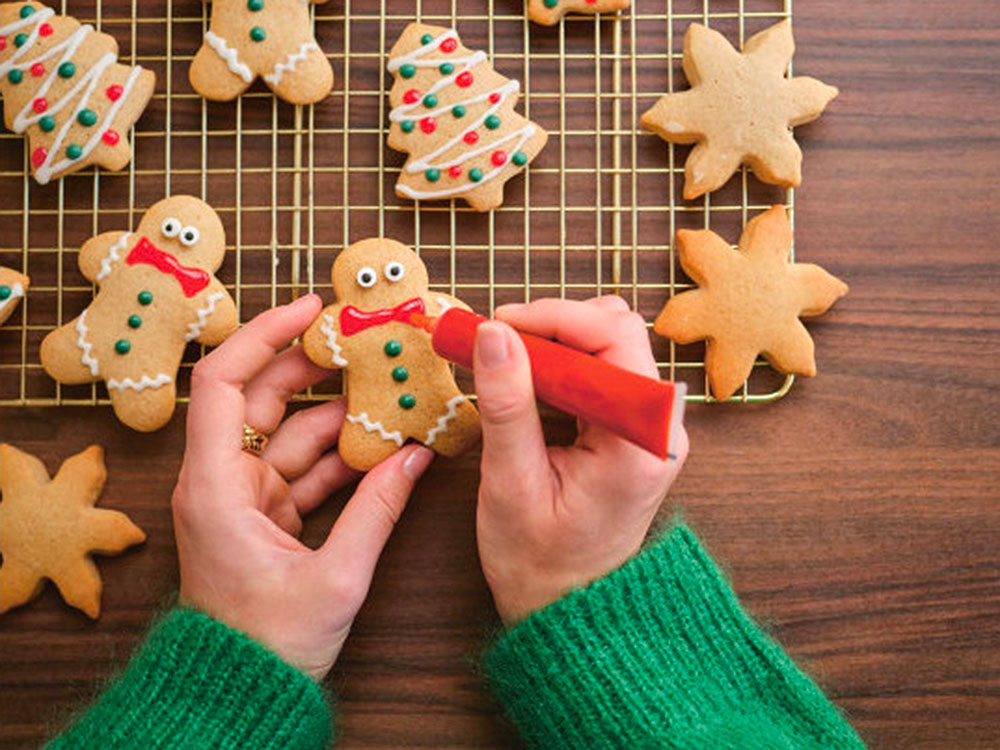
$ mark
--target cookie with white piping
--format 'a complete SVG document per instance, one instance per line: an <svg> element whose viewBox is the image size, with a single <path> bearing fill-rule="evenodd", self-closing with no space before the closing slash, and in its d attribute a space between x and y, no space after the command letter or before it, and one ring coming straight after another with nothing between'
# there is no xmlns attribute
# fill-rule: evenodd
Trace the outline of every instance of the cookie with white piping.
<svg viewBox="0 0 1000 750"><path fill-rule="evenodd" d="M407 440L415 440L446 456L459 455L479 441L480 425L478 412L457 387L448 363L433 351L429 334L406 321L413 312L436 317L451 307L470 308L451 295L429 290L427 269L414 251L391 239L367 239L342 250L332 267L331 276L337 303L325 308L303 337L303 346L310 359L324 368L345 368L347 384L347 416L338 441L339 454L349 466L365 472L402 447Z"/></svg>
<svg viewBox="0 0 1000 750"><path fill-rule="evenodd" d="M542 25L556 25L566 14L586 14L591 15L609 13L615 13L628 8L632 0L527 0L527 12L529 19Z"/></svg>
<svg viewBox="0 0 1000 750"><path fill-rule="evenodd" d="M204 202L191 196L176 196L159 201L146 212L135 232L110 231L90 239L79 252L79 266L84 276L100 288L94 300L77 318L46 336L41 345L41 363L48 374L62 384L78 384L105 381L118 418L128 426L147 433L167 424L175 408L177 372L187 343L193 341L215 347L237 329L238 319L235 302L215 275L225 256L225 231L217 214Z"/></svg>
<svg viewBox="0 0 1000 750"><path fill-rule="evenodd" d="M0 3L0 92L4 100L4 122L11 131L28 135L30 168L40 185L95 164L115 172L125 167L133 154L127 133L146 108L155 88L155 74L141 67L118 64L118 44L113 37L32 0L28 2Z"/></svg>
<svg viewBox="0 0 1000 750"><path fill-rule="evenodd" d="M408 25L390 52L387 70L397 77L389 93L391 107L388 146L409 154L396 185L397 196L421 200L462 199L479 212L501 206L505 182L525 169L543 148L548 138L547 131L514 111L520 94L520 83L495 72L485 53L465 48L454 29L415 23Z"/></svg>
<svg viewBox="0 0 1000 750"><path fill-rule="evenodd" d="M276 96L292 104L305 105L321 101L332 92L334 79L333 68L314 37L310 5L324 3L329 0L202 0L212 4L209 28L189 70L189 80L196 92L213 101L227 101L237 98L260 76Z"/></svg>
<svg viewBox="0 0 1000 750"><path fill-rule="evenodd" d="M30 284L30 279L23 274L8 268L0 267L0 326L12 315L20 300L26 294Z"/></svg>

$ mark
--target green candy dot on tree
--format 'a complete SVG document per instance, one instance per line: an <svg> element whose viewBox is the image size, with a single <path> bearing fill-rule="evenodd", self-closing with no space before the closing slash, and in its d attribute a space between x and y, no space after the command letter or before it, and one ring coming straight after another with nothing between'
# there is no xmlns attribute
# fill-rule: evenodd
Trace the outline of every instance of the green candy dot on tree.
<svg viewBox="0 0 1000 750"><path fill-rule="evenodd" d="M250 34L250 38L255 42L262 42L266 39L267 35L266 30L262 27L256 26L251 29Z"/></svg>
<svg viewBox="0 0 1000 750"><path fill-rule="evenodd" d="M492 129L496 129L500 127L501 123L501 119L495 114L491 114L485 119L484 123L487 128Z"/></svg>
<svg viewBox="0 0 1000 750"><path fill-rule="evenodd" d="M127 321L129 326L134 329L138 329L142 324L142 318L138 315L134 314L129 316Z"/></svg>
<svg viewBox="0 0 1000 750"><path fill-rule="evenodd" d="M248 0L247 7L252 12L256 12L261 11L264 7L264 0Z"/></svg>
<svg viewBox="0 0 1000 750"><path fill-rule="evenodd" d="M152 303L153 299L152 293L146 290L142 290L137 296L138 301L141 305L146 306Z"/></svg>
<svg viewBox="0 0 1000 750"><path fill-rule="evenodd" d="M131 349L131 345L129 341L124 339L119 339L115 344L115 350L118 354L123 355L128 354Z"/></svg>
<svg viewBox="0 0 1000 750"><path fill-rule="evenodd" d="M511 160L516 166L523 166L527 163L528 159L526 154L520 151L517 151L512 155Z"/></svg>
<svg viewBox="0 0 1000 750"><path fill-rule="evenodd" d="M58 68L58 74L63 78L71 78L75 75L76 67L74 63L67 61L60 64Z"/></svg>
<svg viewBox="0 0 1000 750"><path fill-rule="evenodd" d="M10 286L6 285L0 285L0 301L6 300L10 298L12 294L12 290Z"/></svg>
<svg viewBox="0 0 1000 750"><path fill-rule="evenodd" d="M432 108L437 106L438 102L437 96L433 94L429 94L424 97L423 102L424 106L428 108Z"/></svg>
<svg viewBox="0 0 1000 750"><path fill-rule="evenodd" d="M544 7L551 9L557 7L559 0L543 0Z"/></svg>
<svg viewBox="0 0 1000 750"><path fill-rule="evenodd" d="M436 182L440 177L440 170L433 168L429 168L431 169L426 170L425 175L428 181L432 182Z"/></svg>
<svg viewBox="0 0 1000 750"><path fill-rule="evenodd" d="M469 170L469 179L475 182L479 182L483 177L483 173L481 169L477 168L473 168Z"/></svg>
<svg viewBox="0 0 1000 750"><path fill-rule="evenodd" d="M406 368L402 366L396 366L392 371L392 375L393 379L397 382L405 382L408 378L408 372Z"/></svg>
<svg viewBox="0 0 1000 750"><path fill-rule="evenodd" d="M447 63L440 64L439 69L440 73L444 75L449 75L454 72L454 64L445 62Z"/></svg>
<svg viewBox="0 0 1000 750"><path fill-rule="evenodd" d="M395 357L402 353L402 344L397 340L391 338L384 346L384 350L387 355L391 357Z"/></svg>
<svg viewBox="0 0 1000 750"><path fill-rule="evenodd" d="M422 45L426 45L430 44L433 40L433 36L430 34L424 34L420 40Z"/></svg>
<svg viewBox="0 0 1000 750"><path fill-rule="evenodd" d="M82 155L83 151L82 147L76 144L72 144L66 147L66 154L69 159L74 160L79 159Z"/></svg>
<svg viewBox="0 0 1000 750"><path fill-rule="evenodd" d="M414 122L411 120L405 120L400 124L401 130L405 133L411 133L414 129Z"/></svg>
<svg viewBox="0 0 1000 750"><path fill-rule="evenodd" d="M22 82L23 78L23 72L18 69L12 69L8 74L8 79L10 83L14 84L18 84Z"/></svg>
<svg viewBox="0 0 1000 750"><path fill-rule="evenodd" d="M90 109L84 109L79 112L77 118L79 123L86 127L91 127L97 123L98 119L97 113Z"/></svg>
<svg viewBox="0 0 1000 750"><path fill-rule="evenodd" d="M24 5L20 11L20 16L23 20L27 18L35 13L35 8L29 5Z"/></svg>
<svg viewBox="0 0 1000 750"><path fill-rule="evenodd" d="M42 117L39 121L39 125L43 132L50 132L55 129L57 123L54 117L47 115Z"/></svg>
<svg viewBox="0 0 1000 750"><path fill-rule="evenodd" d="M416 397L411 394L404 394L399 397L398 402L401 408L409 410L413 408L416 404Z"/></svg>
<svg viewBox="0 0 1000 750"><path fill-rule="evenodd" d="M451 111L455 118L463 118L466 114L466 108L462 105L455 105Z"/></svg>
<svg viewBox="0 0 1000 750"><path fill-rule="evenodd" d="M20 33L15 36L14 40L15 46L19 48L23 46L27 42L28 38L28 34L24 33Z"/></svg>
<svg viewBox="0 0 1000 750"><path fill-rule="evenodd" d="M410 79L415 75L417 70L415 65L410 64L403 64L399 69L400 75L404 78Z"/></svg>

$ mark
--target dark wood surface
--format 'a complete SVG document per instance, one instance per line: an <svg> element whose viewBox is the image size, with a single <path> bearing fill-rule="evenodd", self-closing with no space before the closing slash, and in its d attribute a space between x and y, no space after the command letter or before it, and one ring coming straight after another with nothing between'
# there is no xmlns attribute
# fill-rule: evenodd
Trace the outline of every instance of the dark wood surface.
<svg viewBox="0 0 1000 750"><path fill-rule="evenodd" d="M1000 746L1000 180L1000 6L993 0L843 3L835 0L796 3L797 68L840 86L843 93L821 124L804 130L808 182L797 196L798 253L850 281L852 292L814 332L822 376L796 385L784 401L759 407L698 407L689 412L692 455L664 513L679 507L728 571L743 602L820 682L873 748L996 748ZM436 464L420 486L380 566L374 588L329 683L338 695L341 748L504 748L518 745L470 666L496 621L478 567L473 529L477 456ZM125 659L177 585L168 501L183 448L182 415L157 436L137 436L119 428L107 409L67 408L0 411L0 437L43 457L49 465L95 441L107 447L110 474L103 505L127 510L150 535L144 549L99 563L106 586L103 617L94 624L63 606L51 586L34 604L0 618L0 749L34 747L67 712L85 704L95 685ZM344 500L341 496L309 519L306 538L320 539ZM552 417L547 423L556 439L568 439L569 421Z"/></svg>

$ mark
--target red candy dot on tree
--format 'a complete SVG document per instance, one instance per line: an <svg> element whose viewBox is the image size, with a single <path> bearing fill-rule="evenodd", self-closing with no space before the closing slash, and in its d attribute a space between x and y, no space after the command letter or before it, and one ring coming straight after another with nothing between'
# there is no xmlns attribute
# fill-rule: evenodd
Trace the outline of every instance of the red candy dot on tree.
<svg viewBox="0 0 1000 750"><path fill-rule="evenodd" d="M471 71L464 71L456 77L455 82L458 86L463 87L468 87L472 85L473 81L473 77Z"/></svg>
<svg viewBox="0 0 1000 750"><path fill-rule="evenodd" d="M471 145L476 143L479 138L478 134L474 131L469 131L464 135L463 139L466 143Z"/></svg>
<svg viewBox="0 0 1000 750"><path fill-rule="evenodd" d="M36 168L42 166L45 162L48 156L48 151L43 147L38 147L32 154L31 159L33 164Z"/></svg>
<svg viewBox="0 0 1000 750"><path fill-rule="evenodd" d="M122 96L123 92L123 88L119 85L110 85L106 91L106 95L108 99L112 101L116 101Z"/></svg>
<svg viewBox="0 0 1000 750"><path fill-rule="evenodd" d="M120 140L119 134L114 129L109 129L102 135L102 139L105 144L113 146L118 144Z"/></svg>
<svg viewBox="0 0 1000 750"><path fill-rule="evenodd" d="M498 103L501 99L501 96L499 92L494 92L489 95L489 101L494 104Z"/></svg>
<svg viewBox="0 0 1000 750"><path fill-rule="evenodd" d="M42 113L46 111L48 107L48 101L44 98L38 98L34 100L32 107L36 113Z"/></svg>
<svg viewBox="0 0 1000 750"><path fill-rule="evenodd" d="M450 53L454 51L457 47L457 41L453 38L449 38L441 42L440 46L440 50L445 53Z"/></svg>
<svg viewBox="0 0 1000 750"><path fill-rule="evenodd" d="M452 165L448 170L449 176L453 178L457 178L461 176L462 172L462 168L457 165Z"/></svg>
<svg viewBox="0 0 1000 750"><path fill-rule="evenodd" d="M501 166L506 163L507 159L506 153L502 150L497 150L491 155L491 159L492 163L496 166Z"/></svg>
<svg viewBox="0 0 1000 750"><path fill-rule="evenodd" d="M420 122L420 128L425 134L429 134L433 133L436 129L436 123L434 119L429 117L425 117Z"/></svg>
<svg viewBox="0 0 1000 750"><path fill-rule="evenodd" d="M404 93L403 98L404 103L408 104L412 104L420 100L421 96L419 91L415 89L411 89Z"/></svg>
<svg viewBox="0 0 1000 750"><path fill-rule="evenodd" d="M33 64L30 69L31 74L36 77L42 77L45 73L45 65L39 62Z"/></svg>
<svg viewBox="0 0 1000 750"><path fill-rule="evenodd" d="M47 37L53 35L53 27L49 24L44 22L39 28L39 34L43 37Z"/></svg>
<svg viewBox="0 0 1000 750"><path fill-rule="evenodd" d="M5 37L0 37L0 52L4 51L5 50L7 45L7 41Z"/></svg>

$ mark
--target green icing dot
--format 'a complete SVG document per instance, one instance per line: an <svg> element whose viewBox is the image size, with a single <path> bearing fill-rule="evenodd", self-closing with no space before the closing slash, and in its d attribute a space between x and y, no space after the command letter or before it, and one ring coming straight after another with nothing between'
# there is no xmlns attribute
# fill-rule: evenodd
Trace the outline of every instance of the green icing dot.
<svg viewBox="0 0 1000 750"><path fill-rule="evenodd" d="M84 109L79 112L77 118L79 123L86 127L91 127L97 123L98 117L95 111L88 109Z"/></svg>
<svg viewBox="0 0 1000 750"><path fill-rule="evenodd" d="M401 408L409 410L413 408L416 404L416 397L410 394L404 394L399 397L398 402Z"/></svg>
<svg viewBox="0 0 1000 750"><path fill-rule="evenodd" d="M432 42L434 37L430 34L424 34L420 40L422 45L427 45Z"/></svg>
<svg viewBox="0 0 1000 750"><path fill-rule="evenodd" d="M393 379L397 382L405 382L408 378L408 372L406 368L402 366L397 366L392 371L392 375Z"/></svg>
<svg viewBox="0 0 1000 750"><path fill-rule="evenodd" d="M258 12L264 8L264 0L248 0L247 7L252 12Z"/></svg>
<svg viewBox="0 0 1000 750"><path fill-rule="evenodd" d="M27 42L28 38L28 34L24 33L19 33L14 37L15 46L19 48L23 46Z"/></svg>
<svg viewBox="0 0 1000 750"><path fill-rule="evenodd" d="M26 19L35 13L35 8L29 5L26 5L21 8L20 12L20 16L22 19Z"/></svg>
<svg viewBox="0 0 1000 750"><path fill-rule="evenodd" d="M528 159L526 154L520 151L516 151L511 157L511 161L517 166L523 166L527 163Z"/></svg>
<svg viewBox="0 0 1000 750"><path fill-rule="evenodd" d="M134 329L139 328L142 324L142 318L138 315L134 314L129 316L127 321L129 326Z"/></svg>
<svg viewBox="0 0 1000 750"><path fill-rule="evenodd" d="M497 115L493 114L487 117L484 121L484 123L488 129L496 129L500 127L501 123L500 119Z"/></svg>
<svg viewBox="0 0 1000 750"><path fill-rule="evenodd" d="M387 355L391 357L397 357L402 351L402 344L397 340L393 339L386 342L384 346L384 350Z"/></svg>
<svg viewBox="0 0 1000 750"><path fill-rule="evenodd" d="M449 75L454 72L454 64L446 62L440 65L439 68L440 73L444 75Z"/></svg>
<svg viewBox="0 0 1000 750"><path fill-rule="evenodd" d="M146 306L152 303L153 299L152 293L146 290L142 290L137 296L138 301L141 305Z"/></svg>
<svg viewBox="0 0 1000 750"><path fill-rule="evenodd" d="M72 160L79 159L82 155L83 151L82 147L76 144L72 144L66 147L66 154L68 158Z"/></svg>
<svg viewBox="0 0 1000 750"><path fill-rule="evenodd" d="M75 75L76 69L75 64L69 61L67 61L60 64L58 68L58 74L63 78L71 78Z"/></svg>
<svg viewBox="0 0 1000 750"><path fill-rule="evenodd" d="M405 120L400 124L401 130L405 133L409 133L413 131L415 126L413 120Z"/></svg>
<svg viewBox="0 0 1000 750"><path fill-rule="evenodd" d="M131 349L131 345L129 341L125 339L119 339L115 344L115 350L118 354L123 355L128 354Z"/></svg>
<svg viewBox="0 0 1000 750"><path fill-rule="evenodd" d="M481 180L483 176L482 170L478 168L473 168L469 170L469 177L473 182L477 182Z"/></svg>
<svg viewBox="0 0 1000 750"><path fill-rule="evenodd" d="M255 42L263 42L266 38L267 34L265 28L258 26L256 26L251 29L250 34L250 38Z"/></svg>
<svg viewBox="0 0 1000 750"><path fill-rule="evenodd" d="M438 169L433 168L426 170L425 175L428 181L432 182L436 182L440 177L440 172Z"/></svg>
<svg viewBox="0 0 1000 750"><path fill-rule="evenodd" d="M10 286L6 285L0 285L0 301L6 300L10 298L12 294L12 290ZM396 369L402 369L401 367ZM395 377L395 370L394 375Z"/></svg>
<svg viewBox="0 0 1000 750"><path fill-rule="evenodd" d="M416 66L409 64L403 64L399 69L400 75L404 78L408 79L413 77L417 71Z"/></svg>
<svg viewBox="0 0 1000 750"><path fill-rule="evenodd" d="M560 0L542 0L545 7L550 9L555 8L558 4Z"/></svg>
<svg viewBox="0 0 1000 750"><path fill-rule="evenodd" d="M455 105L451 111L455 118L460 118L465 116L466 112L466 108L462 105Z"/></svg>
<svg viewBox="0 0 1000 750"><path fill-rule="evenodd" d="M437 96L433 94L429 94L424 97L423 102L424 106L428 108L432 108L437 106L438 102Z"/></svg>
<svg viewBox="0 0 1000 750"><path fill-rule="evenodd" d="M55 129L57 123L54 117L46 115L39 120L39 124L43 132L50 132Z"/></svg>
<svg viewBox="0 0 1000 750"><path fill-rule="evenodd" d="M7 76L10 83L14 84L18 84L22 82L23 78L23 72L18 69L13 69L9 71L8 76Z"/></svg>

